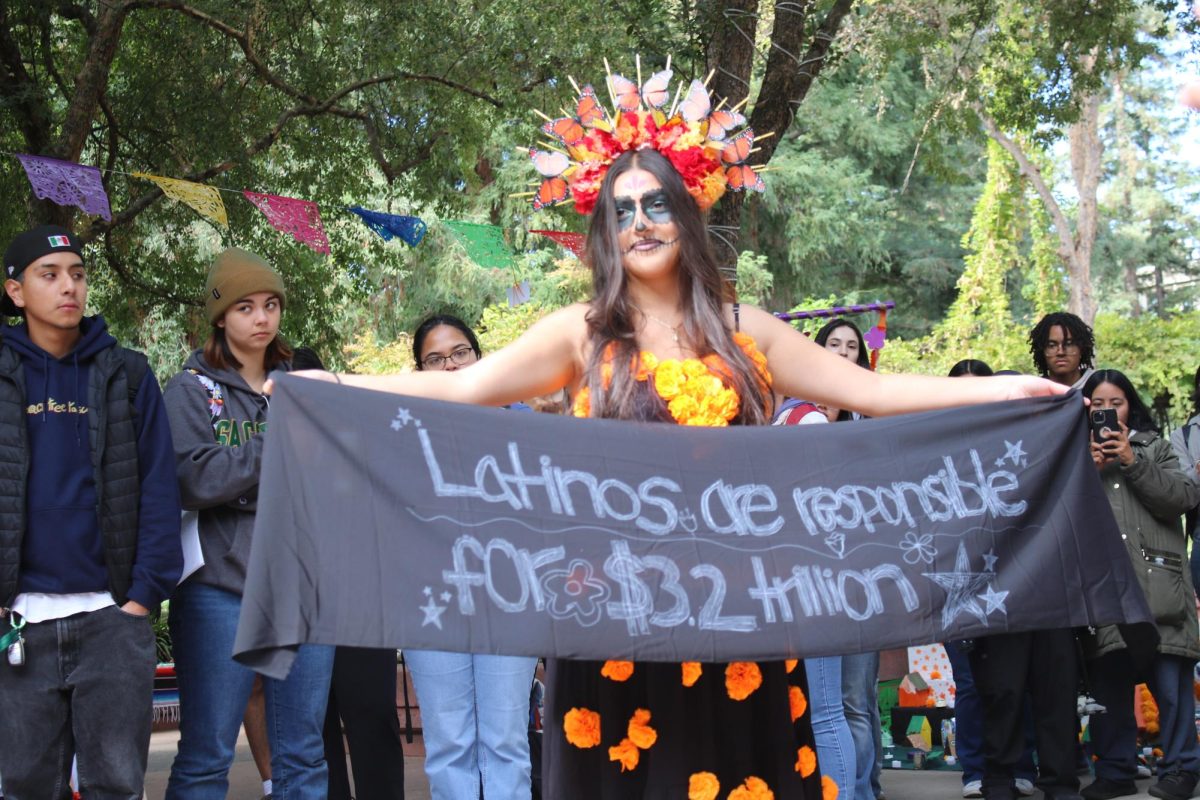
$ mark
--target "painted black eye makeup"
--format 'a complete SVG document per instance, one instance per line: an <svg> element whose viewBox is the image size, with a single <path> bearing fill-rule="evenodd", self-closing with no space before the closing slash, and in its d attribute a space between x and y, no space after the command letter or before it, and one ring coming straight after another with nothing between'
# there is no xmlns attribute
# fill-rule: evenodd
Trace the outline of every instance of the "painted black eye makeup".
<svg viewBox="0 0 1200 800"><path fill-rule="evenodd" d="M673 221L673 214L665 192L661 190L655 190L642 195L639 201L626 197L615 198L616 216L619 230L626 230L633 224L636 218L636 209L639 202L643 213L647 220L656 224L664 224Z"/></svg>

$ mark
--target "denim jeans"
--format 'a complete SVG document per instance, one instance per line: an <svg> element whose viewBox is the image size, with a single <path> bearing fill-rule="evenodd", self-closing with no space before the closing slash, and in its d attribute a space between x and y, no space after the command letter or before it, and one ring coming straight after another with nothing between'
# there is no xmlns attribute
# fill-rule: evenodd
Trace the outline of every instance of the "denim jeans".
<svg viewBox="0 0 1200 800"><path fill-rule="evenodd" d="M882 792L879 781L881 767L879 761L882 755L881 732L877 690L879 665L880 661L878 652L842 656L842 679L844 711L853 739L857 774L854 783L853 800L875 800Z"/></svg>
<svg viewBox="0 0 1200 800"><path fill-rule="evenodd" d="M429 780L432 800L473 800L479 797L481 780L484 798L527 798L531 796L531 770L528 739L530 693L536 662L536 658L408 650L403 655L411 672L419 703L426 755L425 770Z"/></svg>
<svg viewBox="0 0 1200 800"><path fill-rule="evenodd" d="M155 654L154 634L147 617L127 614L114 605L100 610L24 626L26 664L12 667L0 654L0 772L3 776L5 797L9 800L62 800L71 796L69 784L72 756L77 754L79 781L83 797L105 800L141 798L150 742Z"/></svg>
<svg viewBox="0 0 1200 800"><path fill-rule="evenodd" d="M848 793L855 784L857 775L855 745L844 711L842 692L842 656L805 659L805 665L808 680L811 720L821 771L838 785L839 793Z"/></svg>
<svg viewBox="0 0 1200 800"><path fill-rule="evenodd" d="M166 793L167 800L224 800L228 789L228 775L255 673L232 659L233 645L242 599L235 594L192 581L180 586L171 601L169 621L171 630L180 698L180 738ZM285 681L263 678L274 797L278 800L320 800L327 795L327 774L322 733L335 649L325 646L303 645Z"/></svg>
<svg viewBox="0 0 1200 800"><path fill-rule="evenodd" d="M1159 653L1155 659L1148 687L1158 703L1160 724L1160 739L1164 753L1156 766L1160 778L1169 772L1180 771L1196 774L1200 773L1200 744L1197 740L1194 717L1195 703L1193 689L1195 661L1183 657Z"/></svg>

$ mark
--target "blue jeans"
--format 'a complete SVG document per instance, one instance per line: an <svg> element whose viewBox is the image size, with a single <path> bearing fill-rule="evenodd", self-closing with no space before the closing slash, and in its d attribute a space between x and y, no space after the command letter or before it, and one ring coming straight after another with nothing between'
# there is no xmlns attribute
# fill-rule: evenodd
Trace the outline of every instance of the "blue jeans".
<svg viewBox="0 0 1200 800"><path fill-rule="evenodd" d="M255 673L232 659L233 645L242 598L232 593L192 581L180 586L171 600L169 617L180 697L180 740L167 787L166 800L224 800L228 790L228 775ZM274 797L278 800L320 800L327 795L327 774L322 733L335 649L326 646L302 645L288 677L282 681L263 677Z"/></svg>
<svg viewBox="0 0 1200 800"><path fill-rule="evenodd" d="M481 782L485 798L527 798L531 796L531 769L528 738L530 693L536 662L536 658L408 650L403 653L413 678L420 708L426 756L425 770L429 780L432 800L473 800L479 797Z"/></svg>
<svg viewBox="0 0 1200 800"><path fill-rule="evenodd" d="M1158 762L1157 769L1159 778L1172 771L1181 771L1200 775L1200 744L1197 740L1194 717L1195 703L1193 688L1195 662L1180 656L1160 654L1154 659L1153 672L1147 686L1158 703L1160 723L1160 737L1163 749L1163 756Z"/></svg>
<svg viewBox="0 0 1200 800"><path fill-rule="evenodd" d="M837 784L840 793L855 785L856 775L855 747L850 728L845 716L842 694L842 656L806 659L805 664L808 679L811 720L821 771Z"/></svg>
<svg viewBox="0 0 1200 800"><path fill-rule="evenodd" d="M956 753L963 772L962 779L964 784L982 780L984 775L984 717L982 700L976 687L968 656L956 642L946 642L945 647L952 669L955 688ZM1035 782L1037 775L1034 759L1034 739L1032 731L1032 707L1026 694L1024 724L1025 746L1015 770L1015 777Z"/></svg>
<svg viewBox="0 0 1200 800"><path fill-rule="evenodd" d="M882 792L879 781L881 767L879 760L882 754L880 720L877 690L879 665L880 661L878 652L842 656L842 679L844 711L853 739L857 774L854 783L853 800L875 800Z"/></svg>

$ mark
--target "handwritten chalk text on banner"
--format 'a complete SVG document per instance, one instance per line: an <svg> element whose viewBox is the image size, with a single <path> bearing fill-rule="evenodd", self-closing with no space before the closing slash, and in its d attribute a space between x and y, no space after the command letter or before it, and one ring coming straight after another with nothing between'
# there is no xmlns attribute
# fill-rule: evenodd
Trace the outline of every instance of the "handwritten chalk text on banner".
<svg viewBox="0 0 1200 800"><path fill-rule="evenodd" d="M564 418L435 402L285 377L278 382L264 462L251 560L235 652L241 660L269 674L285 674L296 645L307 642L605 659L678 660L749 660L847 653L1021 630L1144 621L1150 617L1090 459L1079 396L998 404L831 426L709 429Z"/></svg>

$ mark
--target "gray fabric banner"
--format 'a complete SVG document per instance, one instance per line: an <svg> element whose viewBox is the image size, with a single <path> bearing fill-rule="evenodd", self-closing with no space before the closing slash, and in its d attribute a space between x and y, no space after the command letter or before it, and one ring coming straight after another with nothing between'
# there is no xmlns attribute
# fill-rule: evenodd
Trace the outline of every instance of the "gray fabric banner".
<svg viewBox="0 0 1200 800"><path fill-rule="evenodd" d="M823 426L709 429L567 418L422 400L277 375L258 498L257 520L235 651L238 660L270 676L284 677L300 643L413 648L578 658L678 661L759 660L851 653L1015 631L1151 620L1089 454L1081 396L1030 400Z"/></svg>

